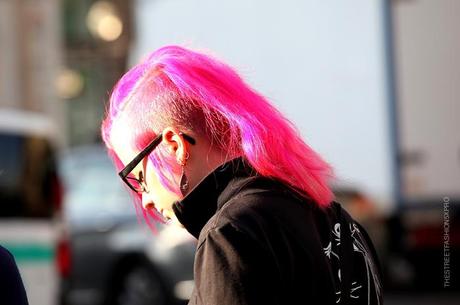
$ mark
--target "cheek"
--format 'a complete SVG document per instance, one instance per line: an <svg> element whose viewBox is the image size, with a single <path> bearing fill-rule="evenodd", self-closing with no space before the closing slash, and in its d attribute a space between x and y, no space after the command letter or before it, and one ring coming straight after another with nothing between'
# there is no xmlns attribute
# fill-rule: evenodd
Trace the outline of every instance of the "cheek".
<svg viewBox="0 0 460 305"><path fill-rule="evenodd" d="M153 167L152 163L149 161L147 162L146 171L147 175L146 182L149 188L151 197L157 206L161 206L162 208L166 208L169 203L179 199L179 196L181 196L180 192L176 193L171 191L166 187L161 184L159 175L157 173L157 169ZM179 185L180 175L173 173L173 186Z"/></svg>

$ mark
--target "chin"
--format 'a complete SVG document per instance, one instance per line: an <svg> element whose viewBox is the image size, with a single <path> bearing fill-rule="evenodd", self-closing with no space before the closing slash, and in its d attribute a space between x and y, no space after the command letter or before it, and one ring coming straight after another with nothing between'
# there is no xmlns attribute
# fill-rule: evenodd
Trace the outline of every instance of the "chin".
<svg viewBox="0 0 460 305"><path fill-rule="evenodd" d="M168 224L184 229L186 228L180 223L180 222L177 218L177 217L174 216L168 220Z"/></svg>

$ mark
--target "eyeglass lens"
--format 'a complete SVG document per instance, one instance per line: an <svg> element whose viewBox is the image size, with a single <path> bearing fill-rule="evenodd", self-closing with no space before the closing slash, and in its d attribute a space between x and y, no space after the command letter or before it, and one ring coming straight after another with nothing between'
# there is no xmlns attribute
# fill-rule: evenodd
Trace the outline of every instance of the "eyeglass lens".
<svg viewBox="0 0 460 305"><path fill-rule="evenodd" d="M140 171L139 174L139 178L136 178L134 174L130 172L126 178L129 183L135 191L139 192L143 192L146 191L145 182L144 180L142 171Z"/></svg>

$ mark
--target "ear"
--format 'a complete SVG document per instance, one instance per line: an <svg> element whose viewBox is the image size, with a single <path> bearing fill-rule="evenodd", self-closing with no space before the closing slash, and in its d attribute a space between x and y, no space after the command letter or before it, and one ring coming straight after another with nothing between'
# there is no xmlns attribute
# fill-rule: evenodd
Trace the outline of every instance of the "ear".
<svg viewBox="0 0 460 305"><path fill-rule="evenodd" d="M180 131L176 128L171 126L165 128L162 133L163 141L167 148L168 152L175 156L177 163L181 164L185 161L185 157L188 150L188 147L183 137L179 135Z"/></svg>

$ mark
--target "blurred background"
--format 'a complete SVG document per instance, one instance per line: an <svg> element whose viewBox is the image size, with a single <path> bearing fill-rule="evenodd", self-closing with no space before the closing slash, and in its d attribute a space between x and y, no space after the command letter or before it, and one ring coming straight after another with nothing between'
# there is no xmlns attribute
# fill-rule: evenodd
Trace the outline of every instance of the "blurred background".
<svg viewBox="0 0 460 305"><path fill-rule="evenodd" d="M339 202L368 230L375 244L385 272L384 284L387 304L460 304L460 119L460 60L460 0L354 0L350 1L172 0L1 0L0 9L0 244L12 251L19 266L31 305L100 304L186 304L193 287L193 259L195 242L188 234L169 227L158 226L159 235L154 235L139 222L133 207L101 145L99 129L111 89L122 74L148 53L165 44L179 44L210 51L235 67L247 81L265 95L296 124L307 142L335 167L338 177L333 186Z"/></svg>

